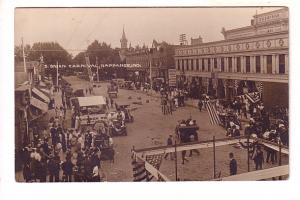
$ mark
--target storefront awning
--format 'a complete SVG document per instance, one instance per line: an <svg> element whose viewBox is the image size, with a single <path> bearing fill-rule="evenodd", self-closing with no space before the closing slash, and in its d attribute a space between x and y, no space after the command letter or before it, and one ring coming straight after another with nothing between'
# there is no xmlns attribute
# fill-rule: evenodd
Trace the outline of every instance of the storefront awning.
<svg viewBox="0 0 300 200"><path fill-rule="evenodd" d="M78 97L79 106L81 107L88 106L101 105L105 105L106 103L106 101L104 97L102 96L90 96L88 97Z"/></svg>
<svg viewBox="0 0 300 200"><path fill-rule="evenodd" d="M39 84L40 86L45 87L46 87L46 84L44 82L40 81Z"/></svg>
<svg viewBox="0 0 300 200"><path fill-rule="evenodd" d="M45 88L40 88L40 90L48 94L49 96L50 94L50 90L44 89Z"/></svg>
<svg viewBox="0 0 300 200"><path fill-rule="evenodd" d="M23 92L30 89L30 86L28 85L23 85L19 86L19 87L14 90L18 92Z"/></svg>
<svg viewBox="0 0 300 200"><path fill-rule="evenodd" d="M48 110L48 104L41 101L36 98L32 97L30 99L30 104L43 111L43 112L47 112Z"/></svg>
<svg viewBox="0 0 300 200"><path fill-rule="evenodd" d="M42 92L38 89L37 88L33 88L32 91L34 93L44 100L45 102L49 103L50 101L49 97L47 96Z"/></svg>

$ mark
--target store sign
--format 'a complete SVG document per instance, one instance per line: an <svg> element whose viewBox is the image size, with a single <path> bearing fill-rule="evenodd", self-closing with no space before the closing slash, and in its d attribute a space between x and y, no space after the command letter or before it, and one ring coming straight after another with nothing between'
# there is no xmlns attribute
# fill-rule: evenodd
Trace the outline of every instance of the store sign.
<svg viewBox="0 0 300 200"><path fill-rule="evenodd" d="M176 69L168 69L169 84L169 86L176 86Z"/></svg>

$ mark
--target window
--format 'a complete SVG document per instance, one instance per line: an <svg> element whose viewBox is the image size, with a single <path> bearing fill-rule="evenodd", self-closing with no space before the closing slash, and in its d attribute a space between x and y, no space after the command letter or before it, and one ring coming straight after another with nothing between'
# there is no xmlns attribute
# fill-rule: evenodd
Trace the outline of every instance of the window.
<svg viewBox="0 0 300 200"><path fill-rule="evenodd" d="M211 70L211 62L209 58L208 59L208 72L212 71Z"/></svg>
<svg viewBox="0 0 300 200"><path fill-rule="evenodd" d="M260 56L256 56L255 58L255 62L256 66L255 64L256 68L256 73L260 73L261 71L261 61Z"/></svg>
<svg viewBox="0 0 300 200"><path fill-rule="evenodd" d="M202 59L202 71L205 71L205 59Z"/></svg>
<svg viewBox="0 0 300 200"><path fill-rule="evenodd" d="M285 72L285 55L284 54L280 54L279 57L279 74L284 74Z"/></svg>
<svg viewBox="0 0 300 200"><path fill-rule="evenodd" d="M193 72L194 68L194 60L192 59L190 60L191 64L191 69Z"/></svg>
<svg viewBox="0 0 300 200"><path fill-rule="evenodd" d="M267 55L267 73L271 74L272 72L272 55Z"/></svg>
<svg viewBox="0 0 300 200"><path fill-rule="evenodd" d="M199 59L196 59L196 70L199 71Z"/></svg>
<svg viewBox="0 0 300 200"><path fill-rule="evenodd" d="M246 72L249 73L250 71L250 56L246 56Z"/></svg>
<svg viewBox="0 0 300 200"><path fill-rule="evenodd" d="M231 72L232 72L232 57L229 57L228 60L228 71Z"/></svg>
<svg viewBox="0 0 300 200"><path fill-rule="evenodd" d="M237 57L237 72L241 72L241 57Z"/></svg>
<svg viewBox="0 0 300 200"><path fill-rule="evenodd" d="M224 72L225 67L224 58L221 58L221 71Z"/></svg>
<svg viewBox="0 0 300 200"><path fill-rule="evenodd" d="M215 68L219 67L217 65L217 58L212 59L214 60L214 68Z"/></svg>
<svg viewBox="0 0 300 200"><path fill-rule="evenodd" d="M179 65L181 64L180 60L177 60L177 70L179 71L181 66Z"/></svg>

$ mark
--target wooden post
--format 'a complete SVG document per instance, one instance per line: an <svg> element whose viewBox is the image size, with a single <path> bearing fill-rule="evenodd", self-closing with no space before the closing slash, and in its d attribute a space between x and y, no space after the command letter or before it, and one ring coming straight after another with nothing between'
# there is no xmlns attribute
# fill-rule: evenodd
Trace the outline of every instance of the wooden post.
<svg viewBox="0 0 300 200"><path fill-rule="evenodd" d="M247 168L249 173L250 171L250 158L249 153L250 155L249 150L249 134L247 137Z"/></svg>
<svg viewBox="0 0 300 200"><path fill-rule="evenodd" d="M174 151L175 157L175 181L178 181L177 167L177 144L175 140L175 153Z"/></svg>
<svg viewBox="0 0 300 200"><path fill-rule="evenodd" d="M280 167L282 163L280 162L282 162L281 159L281 154L282 148L281 144L282 144L280 139L279 144L279 165ZM283 177L279 176L279 180L282 180L282 178Z"/></svg>
<svg viewBox="0 0 300 200"><path fill-rule="evenodd" d="M214 180L216 177L216 162L215 147L215 136L213 136L213 172Z"/></svg>

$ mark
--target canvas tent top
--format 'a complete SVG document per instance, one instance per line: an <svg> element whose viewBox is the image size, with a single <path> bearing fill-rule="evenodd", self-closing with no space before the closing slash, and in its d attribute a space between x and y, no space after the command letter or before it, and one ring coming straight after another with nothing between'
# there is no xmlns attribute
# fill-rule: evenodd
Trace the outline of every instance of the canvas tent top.
<svg viewBox="0 0 300 200"><path fill-rule="evenodd" d="M80 107L88 106L101 105L105 105L106 103L106 101L104 97L102 96L89 96L87 97L77 97L79 104Z"/></svg>

